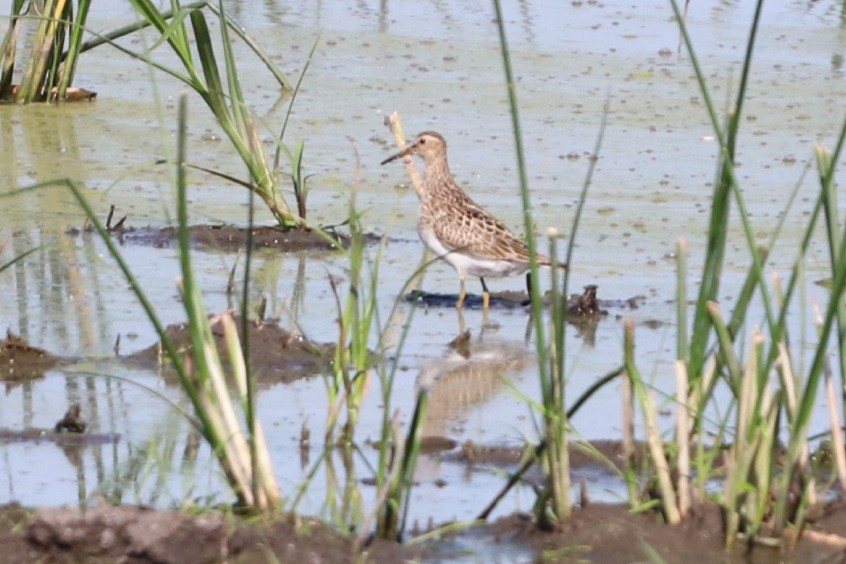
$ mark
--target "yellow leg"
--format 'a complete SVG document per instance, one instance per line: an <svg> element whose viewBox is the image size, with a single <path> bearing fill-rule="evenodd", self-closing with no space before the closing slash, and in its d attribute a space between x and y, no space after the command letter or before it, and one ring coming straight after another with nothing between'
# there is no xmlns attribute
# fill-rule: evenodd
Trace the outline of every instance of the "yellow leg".
<svg viewBox="0 0 846 564"><path fill-rule="evenodd" d="M460 290L457 302L455 307L459 310L463 308L463 304L466 296L465 282L463 277L460 280Z"/></svg>
<svg viewBox="0 0 846 564"><path fill-rule="evenodd" d="M483 311L487 312L489 308L490 300L490 293L484 280L485 279L480 277L480 279L483 291L482 297L483 299Z"/></svg>

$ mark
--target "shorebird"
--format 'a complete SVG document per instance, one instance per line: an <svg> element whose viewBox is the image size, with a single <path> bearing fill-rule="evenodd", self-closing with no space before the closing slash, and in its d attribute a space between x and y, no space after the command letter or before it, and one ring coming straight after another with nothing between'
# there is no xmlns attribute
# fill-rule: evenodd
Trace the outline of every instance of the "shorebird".
<svg viewBox="0 0 846 564"><path fill-rule="evenodd" d="M507 226L472 200L456 183L449 169L446 140L438 132L426 131L416 136L405 148L383 161L382 165L402 157L417 155L423 159L425 166L425 178L418 192L419 200L418 234L425 245L439 258L447 262L457 271L460 281L460 290L455 308L462 309L466 295L465 280L467 275L479 277L483 291L483 309L487 311L490 301L490 294L484 277L503 277L520 275L529 269L529 251L524 241L516 236ZM539 266L552 266L551 258L537 253L537 261Z"/></svg>

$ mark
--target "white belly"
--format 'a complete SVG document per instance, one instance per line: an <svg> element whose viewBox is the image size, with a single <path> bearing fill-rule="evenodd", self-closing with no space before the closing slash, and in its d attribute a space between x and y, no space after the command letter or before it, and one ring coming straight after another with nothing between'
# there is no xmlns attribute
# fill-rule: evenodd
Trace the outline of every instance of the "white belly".
<svg viewBox="0 0 846 564"><path fill-rule="evenodd" d="M458 273L461 280L467 275L479 277L504 277L520 275L530 268L527 263L463 254L460 250L453 251L441 243L430 228L418 225L418 232L425 245L439 258L449 263Z"/></svg>

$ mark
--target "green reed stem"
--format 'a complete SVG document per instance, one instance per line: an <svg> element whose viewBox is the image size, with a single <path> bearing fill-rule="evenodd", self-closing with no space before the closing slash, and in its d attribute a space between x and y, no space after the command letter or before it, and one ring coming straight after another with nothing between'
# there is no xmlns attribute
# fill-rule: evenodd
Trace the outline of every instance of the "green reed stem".
<svg viewBox="0 0 846 564"><path fill-rule="evenodd" d="M549 515L544 503L540 503L541 521L556 523L568 517L572 510L569 492L569 468L566 464L566 424L562 419L564 410L563 353L563 314L557 314L561 329L556 340L560 344L556 352L561 358L551 357L546 338L538 273L537 248L528 182L518 104L502 10L499 0L493 0L509 103L518 169L521 200L523 213L525 237L529 252L529 286L532 319L534 323L539 374L543 407L544 433L548 438L546 449L548 488L546 495L550 496L551 507ZM554 362L563 368L556 374ZM552 292L559 292L557 286Z"/></svg>
<svg viewBox="0 0 846 564"><path fill-rule="evenodd" d="M511 66L510 53L506 36L503 15L499 0L493 0L496 16L496 21L500 44L500 49L504 70L515 146L526 243L529 250L531 279L530 284L531 311L535 326L536 339L538 343L545 343L545 330L542 313L542 305L538 274L536 234L535 235L523 142L516 91L516 87ZM549 381L547 357L544 351L539 346L539 353L544 352L539 358L539 363L542 381Z"/></svg>
<svg viewBox="0 0 846 564"><path fill-rule="evenodd" d="M60 55L60 59L63 59L64 69L61 74L58 86L57 98L61 99L65 98L67 89L72 83L75 73L80 53L83 35L87 18L91 3L91 0L79 0L77 8L77 13L73 23L70 27L70 34L68 44L68 49L65 53Z"/></svg>
<svg viewBox="0 0 846 564"><path fill-rule="evenodd" d="M23 0L14 0L11 5L9 21L3 41L0 45L0 100L7 100L11 98L16 56L17 56L17 41L25 5L30 5Z"/></svg>
<svg viewBox="0 0 846 564"><path fill-rule="evenodd" d="M293 214L278 189L278 177L269 165L255 126L249 114L240 86L226 18L221 2L216 9L224 23L221 27L221 44L226 74L226 89L223 84L211 34L203 12L198 9L179 11L179 3L174 0L175 11L181 16L169 25L164 13L160 12L151 0L130 0L135 9L155 27L161 35L158 43L167 42L180 60L185 74L156 62L146 53L137 53L110 41L116 49L143 61L183 82L203 98L245 164L250 175L250 182L245 185L260 196L281 227L289 228L301 225L302 221ZM186 18L190 23L193 36L192 42L185 23ZM196 62L194 58L195 50L198 56Z"/></svg>

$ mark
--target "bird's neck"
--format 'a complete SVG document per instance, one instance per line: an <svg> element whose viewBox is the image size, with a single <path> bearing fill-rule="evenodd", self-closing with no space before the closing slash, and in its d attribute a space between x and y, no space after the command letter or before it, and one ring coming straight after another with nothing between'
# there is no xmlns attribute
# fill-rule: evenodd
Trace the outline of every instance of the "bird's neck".
<svg viewBox="0 0 846 564"><path fill-rule="evenodd" d="M456 186L446 158L434 159L430 162L426 162L425 178L426 192L430 195L440 192L452 190Z"/></svg>

